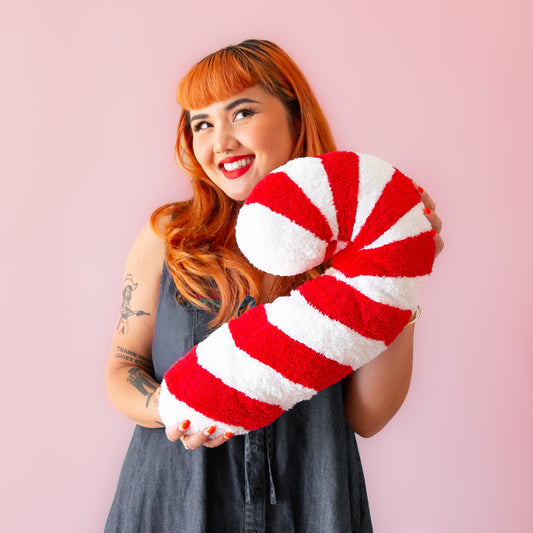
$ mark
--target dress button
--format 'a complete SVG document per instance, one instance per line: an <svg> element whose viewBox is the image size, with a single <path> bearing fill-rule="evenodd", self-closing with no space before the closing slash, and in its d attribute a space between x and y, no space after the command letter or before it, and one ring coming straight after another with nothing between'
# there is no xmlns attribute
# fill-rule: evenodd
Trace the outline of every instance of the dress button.
<svg viewBox="0 0 533 533"><path fill-rule="evenodd" d="M254 445L251 446L251 450L254 454L255 453L258 451L258 446L254 444Z"/></svg>

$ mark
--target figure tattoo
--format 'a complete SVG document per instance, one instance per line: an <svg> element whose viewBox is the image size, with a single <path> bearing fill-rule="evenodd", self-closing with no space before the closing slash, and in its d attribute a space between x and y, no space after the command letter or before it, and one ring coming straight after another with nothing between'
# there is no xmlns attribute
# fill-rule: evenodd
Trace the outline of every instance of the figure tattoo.
<svg viewBox="0 0 533 533"><path fill-rule="evenodd" d="M133 291L137 288L138 284L133 281L132 274L127 274L124 280L123 292L122 294L121 315L117 327L117 331L121 334L126 334L129 330L129 318L132 316L140 316L145 315L150 316L150 313L140 310L135 310L131 308L131 300Z"/></svg>
<svg viewBox="0 0 533 533"><path fill-rule="evenodd" d="M159 386L144 372L138 368L130 368L128 374L127 381L139 390L142 395L147 397L146 404L147 409L151 398Z"/></svg>

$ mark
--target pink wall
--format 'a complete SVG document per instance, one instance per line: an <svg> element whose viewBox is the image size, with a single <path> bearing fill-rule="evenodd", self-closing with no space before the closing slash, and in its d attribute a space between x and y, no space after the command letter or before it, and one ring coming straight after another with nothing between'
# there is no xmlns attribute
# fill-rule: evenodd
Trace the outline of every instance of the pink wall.
<svg viewBox="0 0 533 533"><path fill-rule="evenodd" d="M391 161L424 185L436 199L445 227L446 248L423 295L423 317L417 327L415 372L410 396L399 415L377 436L361 443L376 533L530 532L533 467L533 441L531 377L531 282L525 277L533 270L529 195L533 193L529 157L533 140L531 3L526 0L463 1L455 0L352 1L306 2L239 0L232 3L122 0L90 2L21 0L2 5L0 16L2 95L0 100L3 258L1 262L4 419L2 437L0 530L12 532L101 531L133 425L108 405L103 386L103 370L119 304L122 267L133 237L156 205L187 195L185 180L173 166L172 147L178 109L174 101L175 84L192 62L217 47L252 36L272 39L286 48L306 72L327 112L341 148L374 153Z"/></svg>

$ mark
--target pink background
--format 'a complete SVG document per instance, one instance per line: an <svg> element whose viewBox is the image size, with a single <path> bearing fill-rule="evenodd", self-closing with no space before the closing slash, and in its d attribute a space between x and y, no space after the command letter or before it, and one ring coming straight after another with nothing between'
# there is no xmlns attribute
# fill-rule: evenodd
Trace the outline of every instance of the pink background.
<svg viewBox="0 0 533 533"><path fill-rule="evenodd" d="M446 246L423 293L423 316L417 326L415 368L411 392L399 415L378 436L360 442L376 533L531 532L533 460L531 329L532 269L530 206L533 95L531 5L527 0L440 0L291 2L274 0L180 2L20 0L2 3L0 19L2 96L0 100L3 258L0 264L3 385L0 530L12 532L101 532L133 425L110 407L104 393L104 368L119 306L122 268L133 238L156 205L187 196L187 182L174 166L172 152L178 108L174 101L175 85L192 63L214 49L250 37L268 38L282 45L303 68L329 117L340 148L373 153L393 162L429 190L444 221Z"/></svg>

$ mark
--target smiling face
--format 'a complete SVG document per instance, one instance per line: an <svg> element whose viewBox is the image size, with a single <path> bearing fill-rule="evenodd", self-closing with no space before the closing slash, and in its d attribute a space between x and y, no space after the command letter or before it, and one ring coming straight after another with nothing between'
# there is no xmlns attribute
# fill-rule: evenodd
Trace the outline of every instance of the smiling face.
<svg viewBox="0 0 533 533"><path fill-rule="evenodd" d="M195 157L209 178L233 200L244 201L255 186L270 172L288 161L293 151L295 141L288 113L282 102L257 85L244 90L221 102L216 102L206 108L190 111L190 123L193 134L193 149Z"/></svg>

